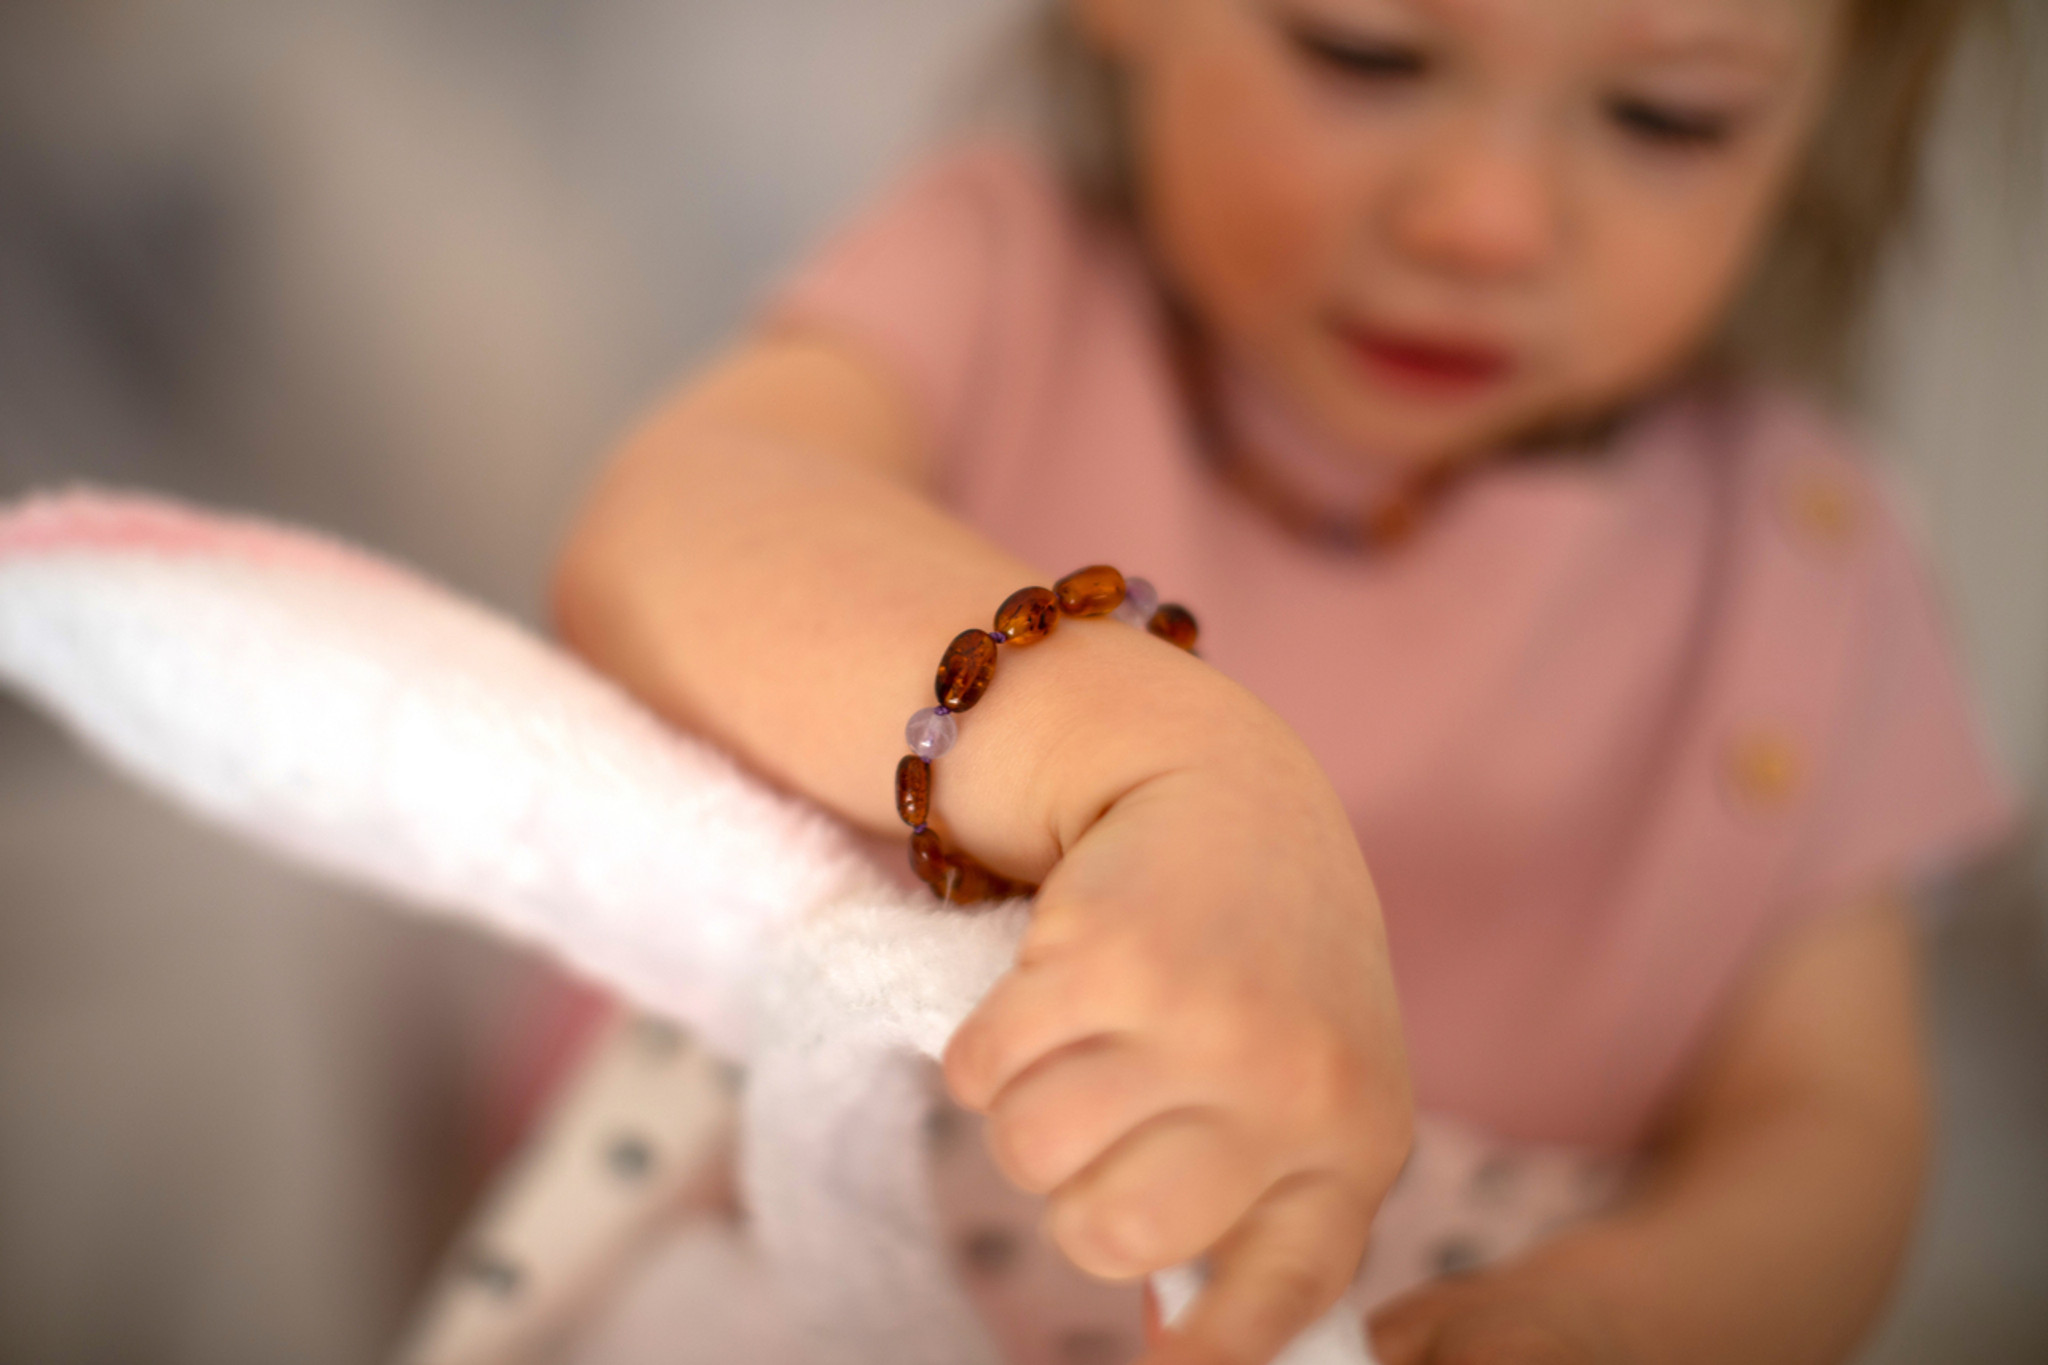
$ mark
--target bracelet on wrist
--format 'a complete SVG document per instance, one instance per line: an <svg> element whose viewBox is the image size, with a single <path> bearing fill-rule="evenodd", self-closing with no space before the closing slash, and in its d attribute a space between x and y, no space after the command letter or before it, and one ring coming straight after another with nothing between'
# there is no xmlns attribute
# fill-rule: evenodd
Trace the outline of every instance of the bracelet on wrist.
<svg viewBox="0 0 2048 1365"><path fill-rule="evenodd" d="M977 704L994 678L1000 646L1025 647L1049 636L1062 617L1116 617L1192 652L1199 632L1194 616L1178 604L1159 602L1156 590L1144 578L1125 579L1116 568L1096 564L1060 578L1051 589L1032 585L1009 595L996 611L992 631L969 629L956 636L941 658L935 683L938 705L915 712L904 731L912 752L900 759L894 779L898 814L912 830L909 841L910 864L918 877L946 904L965 905L1032 894L1037 887L1001 876L963 852L947 850L931 822L931 763L950 749L958 736L956 716Z"/></svg>

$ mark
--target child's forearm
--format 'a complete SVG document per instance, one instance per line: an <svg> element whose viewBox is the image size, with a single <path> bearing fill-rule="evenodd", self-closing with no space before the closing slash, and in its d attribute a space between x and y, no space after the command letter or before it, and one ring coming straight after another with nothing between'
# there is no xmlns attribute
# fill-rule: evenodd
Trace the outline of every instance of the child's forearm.
<svg viewBox="0 0 2048 1365"><path fill-rule="evenodd" d="M956 845L1007 873L1042 882L1015 963L950 1040L944 1066L954 1098L988 1115L991 1147L1019 1186L1048 1197L1048 1229L1075 1264L1104 1276L1134 1277L1209 1253L1212 1278L1174 1337L1185 1357L1257 1365L1335 1302L1360 1260L1371 1215L1407 1151L1410 1103L1376 897L1342 803L1301 742L1251 696L1175 646L1111 621L1067 620L1050 641L1003 651L999 678L967 718L934 786L934 808ZM719 738L763 769L867 826L896 830L891 784L909 714L932 703L935 663L962 628L987 626L1007 594L1046 576L992 546L918 497L901 414L880 377L822 347L780 344L705 382L631 441L597 493L564 558L557 599L563 633L592 660L672 718ZM1089 490L1046 487L1046 500L1088 496Z"/></svg>
<svg viewBox="0 0 2048 1365"><path fill-rule="evenodd" d="M672 719L719 739L774 778L873 829L896 828L891 781L909 715L934 703L932 679L940 653L958 630L989 626L995 606L1014 589L1046 578L937 509L891 470L909 468L897 413L860 371L818 348L786 343L743 359L667 408L629 440L596 490L564 553L554 593L558 623L569 644ZM1234 688L1166 644L1110 622L1068 622L1053 642L1003 652L1000 681L964 722L935 794L958 844L1011 874L1038 878L1091 814L1184 753L1152 717L1209 715Z"/></svg>
<svg viewBox="0 0 2048 1365"><path fill-rule="evenodd" d="M1912 934L1898 910L1874 909L1807 929L1744 1007L1679 1117L1678 1127L1637 1197L1622 1212L1569 1235L1507 1274L1533 1285L1549 1280L1596 1307L1631 1361L1812 1365L1846 1358L1880 1308L1907 1243L1927 1146L1924 1092L1914 999Z"/></svg>
<svg viewBox="0 0 2048 1365"><path fill-rule="evenodd" d="M1919 1184L1920 1138L1911 1125L1892 1117L1791 1106L1708 1138L1662 1173L1659 1186L1627 1213L1583 1229L1532 1261L1522 1274L1563 1276L1613 1307L1609 1318L1633 1360L1683 1362L1745 1361L1751 1365L1813 1365L1846 1359L1880 1308L1904 1247Z"/></svg>

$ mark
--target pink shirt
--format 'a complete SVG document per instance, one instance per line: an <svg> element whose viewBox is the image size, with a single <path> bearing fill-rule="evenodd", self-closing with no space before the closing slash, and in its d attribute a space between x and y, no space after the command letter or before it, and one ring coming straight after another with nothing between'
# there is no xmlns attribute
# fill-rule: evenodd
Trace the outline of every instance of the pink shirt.
<svg viewBox="0 0 2048 1365"><path fill-rule="evenodd" d="M1751 962L1798 919L1949 861L2002 829L2009 802L1984 755L1920 567L1873 481L1837 432L1789 399L1761 393L1672 399L1624 429L1598 459L1500 464L1470 478L1407 545L1373 556L1304 546L1213 475L1199 456L1162 344L1157 306L1127 239L1078 215L1041 163L1019 150L985 145L948 155L912 178L795 277L776 301L777 318L827 329L865 347L909 387L940 453L939 494L969 522L1050 574L1099 561L1145 576L1200 617L1204 657L1272 704L1316 752L1346 803L1382 897L1420 1102L1514 1139L1624 1146L1640 1140ZM1354 475L1278 411L1240 392L1230 408L1297 485L1335 493Z"/></svg>

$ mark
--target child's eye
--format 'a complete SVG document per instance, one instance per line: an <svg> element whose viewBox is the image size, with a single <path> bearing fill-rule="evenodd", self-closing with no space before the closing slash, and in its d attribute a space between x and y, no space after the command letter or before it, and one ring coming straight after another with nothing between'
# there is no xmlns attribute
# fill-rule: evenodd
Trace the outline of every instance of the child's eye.
<svg viewBox="0 0 2048 1365"><path fill-rule="evenodd" d="M1710 148L1727 143L1736 120L1721 111L1684 108L1631 96L1617 96L1607 101L1607 115L1623 130L1649 143L1672 148Z"/></svg>
<svg viewBox="0 0 2048 1365"><path fill-rule="evenodd" d="M1410 45L1358 36L1333 33L1305 24L1294 24L1289 31L1289 36L1296 49L1314 64L1334 74L1359 79L1378 81L1409 79L1425 74L1430 66L1427 54Z"/></svg>

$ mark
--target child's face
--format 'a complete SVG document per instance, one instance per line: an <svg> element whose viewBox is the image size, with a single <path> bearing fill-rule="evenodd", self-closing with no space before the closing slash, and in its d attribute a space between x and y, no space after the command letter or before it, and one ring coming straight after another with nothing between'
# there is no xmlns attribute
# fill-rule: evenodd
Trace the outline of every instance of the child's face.
<svg viewBox="0 0 2048 1365"><path fill-rule="evenodd" d="M1084 21L1132 75L1134 132L1146 228L1167 272L1219 340L1349 444L1377 458L1418 465L1481 449L1546 422L1591 414L1656 382L1702 342L1740 281L1824 102L1843 0L1079 0Z"/></svg>

